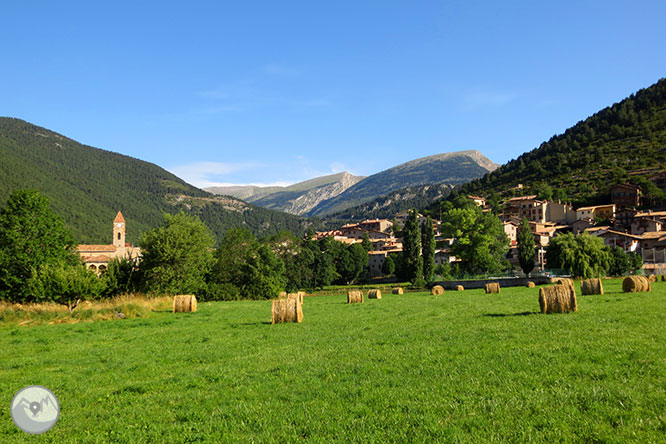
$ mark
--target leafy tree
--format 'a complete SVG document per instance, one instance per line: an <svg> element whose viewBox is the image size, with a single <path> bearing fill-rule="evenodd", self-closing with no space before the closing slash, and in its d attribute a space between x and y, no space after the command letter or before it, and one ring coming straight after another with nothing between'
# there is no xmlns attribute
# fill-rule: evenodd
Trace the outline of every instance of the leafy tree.
<svg viewBox="0 0 666 444"><path fill-rule="evenodd" d="M214 255L215 261L208 278L210 289L209 299L268 299L274 297L287 286L286 270L284 261L272 250L278 246L284 247L284 243L289 242L284 235L280 235L261 244L249 230L242 228L234 228L227 231L221 240L219 246ZM293 246L285 248L281 253L287 258L293 250Z"/></svg>
<svg viewBox="0 0 666 444"><path fill-rule="evenodd" d="M553 198L553 189L547 184L540 184L535 188L536 196L537 194L537 199L551 201Z"/></svg>
<svg viewBox="0 0 666 444"><path fill-rule="evenodd" d="M366 252L372 251L373 247L372 243L369 236L367 232L363 234L362 245Z"/></svg>
<svg viewBox="0 0 666 444"><path fill-rule="evenodd" d="M118 258L111 260L108 264L107 270L102 273L101 278L105 284L105 288L103 292L104 296L111 297L120 294L127 294L138 290L140 285L141 277L137 260L124 257L126 258Z"/></svg>
<svg viewBox="0 0 666 444"><path fill-rule="evenodd" d="M388 276L394 274L396 268L395 263L391 255L388 255L385 259L382 265L382 269L381 270L383 274Z"/></svg>
<svg viewBox="0 0 666 444"><path fill-rule="evenodd" d="M208 228L197 218L181 212L175 215L164 214L164 221L162 225L147 232L142 236L140 245L143 251L141 266L145 289L161 293L175 294L180 293L196 293L201 294L206 291L205 277L208 273L213 262L212 251L214 244L214 237Z"/></svg>
<svg viewBox="0 0 666 444"><path fill-rule="evenodd" d="M611 258L611 252L605 247L602 239L584 233L576 237L572 233L555 236L550 242L549 246L546 252L546 259L551 268L561 268L569 270L574 277L589 278L603 276L606 274L610 266Z"/></svg>
<svg viewBox="0 0 666 444"><path fill-rule="evenodd" d="M82 264L71 265L60 262L55 264L43 264L27 283L30 293L36 301L49 301L68 306L71 312L82 300L93 300L98 298L102 295L105 286L104 281L98 278L95 273L89 270Z"/></svg>
<svg viewBox="0 0 666 444"><path fill-rule="evenodd" d="M422 279L423 271L423 264L421 254L421 236L420 227L416 210L412 209L409 214L402 231L403 237L403 254L405 278L411 282L416 282Z"/></svg>
<svg viewBox="0 0 666 444"><path fill-rule="evenodd" d="M528 276L534 268L534 259L536 254L535 245L535 240L526 217L523 218L517 234L518 254L520 266L524 273Z"/></svg>
<svg viewBox="0 0 666 444"><path fill-rule="evenodd" d="M421 236L423 268L423 276L426 281L430 282L433 280L435 260L435 239L432 219L429 215L421 228Z"/></svg>
<svg viewBox="0 0 666 444"><path fill-rule="evenodd" d="M452 273L452 269L451 264L447 262L443 264L438 264L435 268L434 272L436 275L446 279L451 277Z"/></svg>
<svg viewBox="0 0 666 444"><path fill-rule="evenodd" d="M310 286L313 288L322 288L331 284L341 276L338 273L334 259L337 255L338 245L336 245L341 243L335 241L331 238L323 238L318 241L308 245L308 247L313 249L314 256L313 271L313 281Z"/></svg>
<svg viewBox="0 0 666 444"><path fill-rule="evenodd" d="M641 269L643 266L643 259L640 253L634 253L630 255L631 261L632 266L631 264L632 269L637 270Z"/></svg>
<svg viewBox="0 0 666 444"><path fill-rule="evenodd" d="M608 273L611 276L622 276L630 271L632 267L632 261L630 255L625 252L622 248L615 246L610 251L610 259Z"/></svg>
<svg viewBox="0 0 666 444"><path fill-rule="evenodd" d="M241 297L252 299L268 299L276 297L286 286L285 269L284 263L276 257L272 250L267 245L263 244L258 246L258 249L242 264L239 276L241 279L239 283Z"/></svg>
<svg viewBox="0 0 666 444"><path fill-rule="evenodd" d="M75 266L81 262L74 250L74 245L70 235L66 230L61 219L50 210L47 198L32 190L18 190L13 192L5 205L0 211L0 299L16 302L31 302L40 300L41 296L32 293L27 284L41 268L47 265Z"/></svg>
<svg viewBox="0 0 666 444"><path fill-rule="evenodd" d="M445 235L455 239L451 247L451 253L461 261L461 269L470 273L492 273L501 271L507 267L507 262L504 258L509 248L509 240L504 231L501 221L493 213L483 211L474 205L473 207L457 208L452 209L445 214L442 230Z"/></svg>
<svg viewBox="0 0 666 444"><path fill-rule="evenodd" d="M336 268L342 281L347 284L357 281L364 276L368 265L368 253L362 245L357 243L353 243L342 250Z"/></svg>

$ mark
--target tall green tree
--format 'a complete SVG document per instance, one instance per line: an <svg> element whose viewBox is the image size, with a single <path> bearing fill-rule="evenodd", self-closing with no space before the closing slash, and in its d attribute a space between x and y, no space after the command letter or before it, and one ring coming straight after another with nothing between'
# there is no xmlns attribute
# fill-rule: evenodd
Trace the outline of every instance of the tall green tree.
<svg viewBox="0 0 666 444"><path fill-rule="evenodd" d="M611 265L611 253L609 249L605 247L602 239L585 233L575 237L573 234L569 233L556 236L551 240L546 252L546 259L550 268L560 268L568 270L574 277L589 278L604 276L608 271Z"/></svg>
<svg viewBox="0 0 666 444"><path fill-rule="evenodd" d="M420 281L423 277L423 261L421 255L421 234L417 210L411 209L402 231L403 239L403 262L405 278L411 282L415 282Z"/></svg>
<svg viewBox="0 0 666 444"><path fill-rule="evenodd" d="M630 271L632 267L632 261L630 255L625 252L621 247L615 246L610 251L611 254L608 272L609 276L622 276Z"/></svg>
<svg viewBox="0 0 666 444"><path fill-rule="evenodd" d="M358 281L364 277L368 266L369 258L368 253L362 245L362 244L355 243L348 246L342 250L336 266L339 276L340 274L341 283L350 284Z"/></svg>
<svg viewBox="0 0 666 444"><path fill-rule="evenodd" d="M526 217L523 217L522 221L517 233L518 255L520 267L528 277L535 265L534 260L536 254L535 243L535 239L530 228L529 223Z"/></svg>
<svg viewBox="0 0 666 444"><path fill-rule="evenodd" d="M16 302L34 302L40 297L32 292L27 284L43 266L50 265L74 266L80 264L80 259L74 251L74 244L70 234L65 228L61 218L50 210L47 198L32 190L18 190L13 192L0 212L0 299Z"/></svg>
<svg viewBox="0 0 666 444"><path fill-rule="evenodd" d="M395 262L391 255L388 255L385 259L382 265L382 269L381 270L383 274L388 276L393 274L395 272L396 268Z"/></svg>
<svg viewBox="0 0 666 444"><path fill-rule="evenodd" d="M279 292L286 288L287 282L285 264L279 256L272 249L277 248L279 254L287 256L291 253L292 249L283 247L291 241L283 234L272 240L268 240L264 243L259 242L249 230L242 228L234 228L227 231L221 240L220 244L215 253L215 262L209 275L210 299L269 299L277 296Z"/></svg>
<svg viewBox="0 0 666 444"><path fill-rule="evenodd" d="M505 233L501 222L498 217L489 212L484 212L476 206L469 206L462 208L453 208L444 215L442 229L445 236L455 238L450 251L460 262L461 270L471 273L492 273L501 271L509 266L505 256L509 249L509 240Z"/></svg>
<svg viewBox="0 0 666 444"><path fill-rule="evenodd" d="M362 245L366 252L372 251L372 247L373 248L371 240L367 232L363 234L362 244L360 245Z"/></svg>
<svg viewBox="0 0 666 444"><path fill-rule="evenodd" d="M147 232L142 236L140 244L143 251L141 265L145 290L168 294L187 293L201 294L206 291L205 277L208 273L213 262L212 251L215 242L212 232L197 218L181 212L175 215L164 214L164 221L162 225Z"/></svg>
<svg viewBox="0 0 666 444"><path fill-rule="evenodd" d="M423 268L423 276L425 281L430 282L433 280L435 263L435 248L436 246L434 232L432 218L428 216L425 223L421 227L421 236Z"/></svg>

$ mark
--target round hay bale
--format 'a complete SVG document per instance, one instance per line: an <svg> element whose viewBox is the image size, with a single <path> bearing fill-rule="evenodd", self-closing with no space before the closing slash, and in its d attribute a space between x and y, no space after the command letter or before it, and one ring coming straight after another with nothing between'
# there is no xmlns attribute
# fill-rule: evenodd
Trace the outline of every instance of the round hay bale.
<svg viewBox="0 0 666 444"><path fill-rule="evenodd" d="M457 291L464 291L464 286L460 285L457 285L456 288Z"/></svg>
<svg viewBox="0 0 666 444"><path fill-rule="evenodd" d="M647 278L648 278L649 282L657 282L657 278L654 274L650 274Z"/></svg>
<svg viewBox="0 0 666 444"><path fill-rule="evenodd" d="M280 291L278 295L278 299L287 299L288 295L286 291Z"/></svg>
<svg viewBox="0 0 666 444"><path fill-rule="evenodd" d="M666 282L666 275L661 275L661 278L662 282Z"/></svg>
<svg viewBox="0 0 666 444"><path fill-rule="evenodd" d="M382 295L381 294L381 290L378 289L368 290L368 299L381 299Z"/></svg>
<svg viewBox="0 0 666 444"><path fill-rule="evenodd" d="M539 303L541 312L545 314L554 313L562 313L566 312L577 311L577 300L575 290L571 287L567 285L554 285L556 286L543 287L539 289Z"/></svg>
<svg viewBox="0 0 666 444"><path fill-rule="evenodd" d="M287 299L292 299L297 300L302 306L303 302L303 298L304 292L299 292L295 293L290 293L287 295Z"/></svg>
<svg viewBox="0 0 666 444"><path fill-rule="evenodd" d="M347 291L347 302L348 304L357 303L363 303L363 292L358 290L349 290L351 291Z"/></svg>
<svg viewBox="0 0 666 444"><path fill-rule="evenodd" d="M302 306L296 298L290 299L280 299L272 301L271 322L273 324L289 322L301 323L303 318Z"/></svg>
<svg viewBox="0 0 666 444"><path fill-rule="evenodd" d="M396 287L392 289L392 294L397 294L401 295L404 294L404 289L401 287Z"/></svg>
<svg viewBox="0 0 666 444"><path fill-rule="evenodd" d="M574 282L572 279L566 278L560 278L557 280L557 284L562 285L566 285L572 287L570 288L574 288Z"/></svg>
<svg viewBox="0 0 666 444"><path fill-rule="evenodd" d="M432 295L440 295L444 293L444 289L443 287L439 285L436 285L432 287L431 292Z"/></svg>
<svg viewBox="0 0 666 444"><path fill-rule="evenodd" d="M526 285L527 288L535 288L535 283L531 281L528 281Z"/></svg>
<svg viewBox="0 0 666 444"><path fill-rule="evenodd" d="M500 292L500 284L498 283L487 283L489 284L485 284L485 293L488 294L499 294Z"/></svg>
<svg viewBox="0 0 666 444"><path fill-rule="evenodd" d="M197 301L195 295L175 295L173 302L173 313L186 312L196 312L197 308Z"/></svg>
<svg viewBox="0 0 666 444"><path fill-rule="evenodd" d="M651 290L651 286L649 280L643 276L629 276L624 279L622 284L623 292L627 293L640 292L646 292Z"/></svg>
<svg viewBox="0 0 666 444"><path fill-rule="evenodd" d="M582 295L600 295L604 294L603 286L601 279L588 279L581 281L581 289Z"/></svg>

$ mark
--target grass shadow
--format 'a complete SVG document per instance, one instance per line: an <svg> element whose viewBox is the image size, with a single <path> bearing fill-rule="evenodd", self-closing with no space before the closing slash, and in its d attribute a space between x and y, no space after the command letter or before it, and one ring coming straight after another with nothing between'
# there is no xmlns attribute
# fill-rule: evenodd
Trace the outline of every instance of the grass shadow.
<svg viewBox="0 0 666 444"><path fill-rule="evenodd" d="M245 326L255 326L266 325L270 325L273 323L270 321L258 321L256 322L241 322L230 324L228 324L232 327Z"/></svg>
<svg viewBox="0 0 666 444"><path fill-rule="evenodd" d="M481 316L488 317L507 317L524 316L535 315L540 313L538 312L521 312L519 313L513 313L509 314L503 313L490 313L484 314Z"/></svg>

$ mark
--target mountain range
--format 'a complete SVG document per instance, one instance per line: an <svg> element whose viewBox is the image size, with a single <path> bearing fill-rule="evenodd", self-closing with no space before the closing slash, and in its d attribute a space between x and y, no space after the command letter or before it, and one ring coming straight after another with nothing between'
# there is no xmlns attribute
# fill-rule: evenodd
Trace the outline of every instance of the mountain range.
<svg viewBox="0 0 666 444"><path fill-rule="evenodd" d="M429 185L445 185L445 189L480 177L499 167L476 150L468 150L433 155L413 160L366 177L354 176L346 172L317 178L286 187L216 187L205 189L213 193L230 195L264 207L305 216L328 216L335 213L342 214L345 210L374 201L399 190Z"/></svg>

